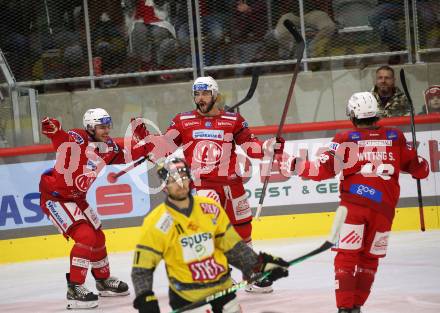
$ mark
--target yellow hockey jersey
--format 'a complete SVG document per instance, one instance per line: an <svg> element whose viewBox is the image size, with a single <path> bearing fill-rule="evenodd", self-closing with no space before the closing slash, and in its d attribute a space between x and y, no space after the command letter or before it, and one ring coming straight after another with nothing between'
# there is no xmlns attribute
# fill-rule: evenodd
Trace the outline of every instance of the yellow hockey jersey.
<svg viewBox="0 0 440 313"><path fill-rule="evenodd" d="M233 248L241 239L231 225L229 219L221 206L212 199L193 195L190 202L191 213L187 216L181 212L168 201L158 206L145 217L141 230L141 235L139 243L136 247L133 267L143 268L153 270L163 258L165 262L170 288L181 297L191 302L197 301L206 297L215 292L231 287L232 283L229 273L229 267L227 259L224 253Z"/></svg>

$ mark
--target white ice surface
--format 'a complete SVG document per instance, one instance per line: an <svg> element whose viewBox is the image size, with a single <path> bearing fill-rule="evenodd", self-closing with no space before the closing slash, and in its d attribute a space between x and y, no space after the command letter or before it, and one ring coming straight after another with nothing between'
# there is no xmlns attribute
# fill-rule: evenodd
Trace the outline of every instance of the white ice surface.
<svg viewBox="0 0 440 313"><path fill-rule="evenodd" d="M392 233L387 257L382 260L371 295L364 308L364 313L411 313L415 312L432 313L440 313L440 231L428 231L424 232L398 232ZM325 252L292 267L290 271L290 276L275 283L275 290L273 294L260 295L248 294L243 291L237 293L245 313L335 313L333 266L333 252ZM4 265L0 266L0 312L66 312L65 305L66 284L64 274L68 268L68 258ZM305 239L274 240L254 242L255 249L292 259L316 248L323 242L325 238L309 238ZM129 297L100 298L99 307L85 312L135 312L132 305L133 293ZM109 255L112 274L131 284L130 277L132 253L118 253ZM154 289L159 299L162 312L169 312L167 292L167 284L163 264L157 268L155 275ZM86 283L89 289L95 290L93 278L89 274ZM240 274L234 269L233 276L239 280Z"/></svg>

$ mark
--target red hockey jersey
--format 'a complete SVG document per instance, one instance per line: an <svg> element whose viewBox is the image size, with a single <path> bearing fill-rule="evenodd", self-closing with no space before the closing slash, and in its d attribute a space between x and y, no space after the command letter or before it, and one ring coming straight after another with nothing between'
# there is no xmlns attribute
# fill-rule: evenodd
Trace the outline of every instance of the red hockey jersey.
<svg viewBox="0 0 440 313"><path fill-rule="evenodd" d="M160 22L161 20L156 15L154 9L154 5L153 1L138 0L136 7L136 10L135 19L141 19L143 20L145 24L150 24L156 22Z"/></svg>
<svg viewBox="0 0 440 313"><path fill-rule="evenodd" d="M336 134L329 146L327 151L320 155L319 159L314 162L307 161L299 162L296 166L298 173L301 177L319 181L333 177L340 173L340 194L341 202L348 202L371 208L383 214L392 220L394 216L394 211L400 195L399 175L400 171L408 172L415 178L425 178L429 173L428 161L418 157L411 145L407 143L404 135L399 129L382 127L377 127L373 129L358 128Z"/></svg>
<svg viewBox="0 0 440 313"><path fill-rule="evenodd" d="M106 164L119 164L129 162L146 155L146 145L131 149L131 161L129 158L125 159L126 153L119 145L110 138L107 142L103 143L94 142L93 138L84 129L73 129L68 132L61 130L49 136L55 149L57 150L57 155L55 167L50 169L43 174L40 181L40 191L61 199L68 200L85 200L87 191L96 179L99 173ZM132 143L132 148L136 144Z"/></svg>
<svg viewBox="0 0 440 313"><path fill-rule="evenodd" d="M166 133L169 138L173 138L174 143L178 146L183 146L183 152L186 160L189 164L196 180L199 178L208 181L213 181L219 183L235 180L241 181L240 169L237 163L237 155L235 151L236 145L240 145L249 157L256 158L261 158L264 156L263 145L250 130L247 123L240 114L221 111L219 115L212 117L201 116L196 109L192 111L178 114L172 121Z"/></svg>

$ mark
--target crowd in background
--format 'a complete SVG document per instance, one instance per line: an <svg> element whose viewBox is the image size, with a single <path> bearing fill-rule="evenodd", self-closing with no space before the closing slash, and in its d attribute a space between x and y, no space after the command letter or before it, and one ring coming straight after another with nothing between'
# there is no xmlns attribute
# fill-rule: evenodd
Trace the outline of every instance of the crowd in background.
<svg viewBox="0 0 440 313"><path fill-rule="evenodd" d="M406 49L404 0L335 0L331 1L317 0L304 0L302 9L296 0L277 1L235 0L225 0L213 1L199 0L199 13L201 21L201 38L204 54L203 58L205 66L292 59L294 52L294 46L290 36L282 24L284 20L291 20L299 29L301 25L300 12L304 15L305 36L307 41L307 57L312 58L339 55L350 55L384 51L401 51ZM98 2L88 1L88 19L94 75L141 72L191 67L192 61L187 0L131 0L115 1L106 0ZM41 80L89 75L89 69L84 1L74 0L60 2L55 0L17 1L0 0L0 46L18 81ZM418 0L417 7L420 46L427 48L438 47L440 43L440 2L431 0ZM388 58L388 63L395 64L403 62L401 55L397 54ZM103 87L113 87L112 81L104 81ZM240 75L244 70L237 69L233 75ZM311 70L321 69L320 65L314 65ZM168 79L173 77L162 75L162 79ZM345 62L342 66L349 66L351 62Z"/></svg>

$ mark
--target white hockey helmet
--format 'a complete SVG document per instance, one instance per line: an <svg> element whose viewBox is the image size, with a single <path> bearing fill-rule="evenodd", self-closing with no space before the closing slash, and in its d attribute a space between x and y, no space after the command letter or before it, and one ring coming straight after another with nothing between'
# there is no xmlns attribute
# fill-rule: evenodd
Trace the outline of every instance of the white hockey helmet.
<svg viewBox="0 0 440 313"><path fill-rule="evenodd" d="M367 118L376 117L378 113L378 104L376 99L371 92L359 92L353 94L350 98L347 105L346 112L347 116L352 117L352 116L358 119L363 119Z"/></svg>
<svg viewBox="0 0 440 313"><path fill-rule="evenodd" d="M193 97L195 92L195 91L210 90L212 94L214 101L217 97L218 93L219 90L217 82L210 76L204 76L197 78L194 82L192 87L193 93Z"/></svg>
<svg viewBox="0 0 440 313"><path fill-rule="evenodd" d="M93 109L90 109L86 111L83 117L83 125L86 130L90 129L94 130L96 125L105 125L112 126L112 119L110 115L109 115L107 111L101 108L97 108Z"/></svg>

